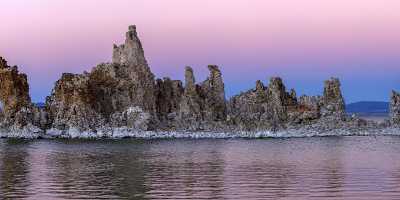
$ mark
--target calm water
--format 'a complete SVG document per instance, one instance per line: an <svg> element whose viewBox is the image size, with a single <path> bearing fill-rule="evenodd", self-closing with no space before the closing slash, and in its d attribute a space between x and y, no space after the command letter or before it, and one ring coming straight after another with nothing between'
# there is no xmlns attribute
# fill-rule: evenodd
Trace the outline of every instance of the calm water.
<svg viewBox="0 0 400 200"><path fill-rule="evenodd" d="M383 137L338 137L248 140L241 139L215 140L111 140L91 141L43 140L23 141L0 139L0 199L93 199L97 198L106 199L400 199L400 137L381 136Z"/></svg>

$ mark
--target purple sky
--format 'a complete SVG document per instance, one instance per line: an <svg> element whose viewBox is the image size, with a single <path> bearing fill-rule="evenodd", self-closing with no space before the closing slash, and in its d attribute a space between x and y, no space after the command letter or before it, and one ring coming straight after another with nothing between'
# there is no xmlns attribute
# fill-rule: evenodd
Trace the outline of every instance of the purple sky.
<svg viewBox="0 0 400 200"><path fill-rule="evenodd" d="M299 95L304 94L314 95L322 93L323 80L335 75L342 80L343 92L347 102L363 100L387 100L391 89L400 89L400 1L394 0L253 0L111 0L3 0L0 4L1 29L0 34L0 54L13 65L18 65L22 71L28 74L33 101L43 101L62 72L80 73L84 70L89 70L98 63L111 61L112 43L122 43L129 24L136 24L144 47L145 53L153 72L159 77L169 76L173 78L183 80L184 66L190 65L194 68L198 82L207 76L206 64L216 64L220 66L226 83L226 89L228 96L253 87L257 79L262 79L266 84L269 77L278 75L283 77L288 88L294 87Z"/></svg>

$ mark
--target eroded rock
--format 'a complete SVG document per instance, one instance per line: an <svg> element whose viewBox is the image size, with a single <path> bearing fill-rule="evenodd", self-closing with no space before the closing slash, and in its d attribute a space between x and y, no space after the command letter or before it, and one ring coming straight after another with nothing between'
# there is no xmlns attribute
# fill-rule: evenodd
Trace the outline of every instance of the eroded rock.
<svg viewBox="0 0 400 200"><path fill-rule="evenodd" d="M281 78L277 77L271 77L268 87L264 86L261 81L256 81L256 88L231 98L228 104L229 111L228 120L233 127L242 130L280 130L292 127L297 127L301 125L316 123L324 124L324 118L331 117L329 124L334 120L343 120L344 114L344 101L341 94L340 87L340 82L336 79L332 79L325 82L325 91L323 97L317 96L307 96L303 95L298 100L294 88L287 92L285 87Z"/></svg>
<svg viewBox="0 0 400 200"><path fill-rule="evenodd" d="M400 125L400 93L396 92L397 91L392 91L390 101L390 118L391 122L395 125Z"/></svg>
<svg viewBox="0 0 400 200"><path fill-rule="evenodd" d="M80 75L72 74L68 73L64 73L59 81L57 81L52 94L47 100L46 105L46 109L50 116L52 127L62 130L66 130L72 128L76 128L81 131L88 130L95 130L103 121L102 116L95 110L95 106L98 97L90 90L90 78L88 74Z"/></svg>
<svg viewBox="0 0 400 200"><path fill-rule="evenodd" d="M152 118L156 117L157 108L156 103L156 87L154 77L146 61L140 40L137 35L135 26L130 26L126 36L125 43L119 46L114 45L113 58L113 63L103 63L93 68L90 73L86 73L77 75L71 74L64 74L61 79L57 82L52 94L48 99L46 106L52 123L52 127L63 130L70 128L81 130L87 130L96 131L103 128L118 126L132 126L131 119L125 112L131 108L138 108L143 113L147 113ZM154 127L148 123L146 126L139 126L142 128ZM116 119L122 119L120 121L116 122Z"/></svg>
<svg viewBox="0 0 400 200"><path fill-rule="evenodd" d="M156 85L156 98L157 112L160 122L159 126L162 128L170 128L174 126L172 123L176 120L180 109L180 105L184 91L184 88L181 81L177 80L172 80L169 78L165 78L162 80L157 78Z"/></svg>
<svg viewBox="0 0 400 200"><path fill-rule="evenodd" d="M325 116L330 116L334 117L338 119L344 119L345 115L346 115L345 110L345 105L343 97L340 88L340 83L339 79L335 78L331 78L331 79L325 81L324 84L324 93L322 98L323 104L321 111L322 116L327 117Z"/></svg>
<svg viewBox="0 0 400 200"><path fill-rule="evenodd" d="M19 73L18 68L15 66L12 67L7 65L7 61L0 57L0 111L1 123L3 128L8 128L14 126L14 128L22 128L28 125L33 123L33 106L29 94L29 86L27 81L27 77L24 73Z"/></svg>
<svg viewBox="0 0 400 200"><path fill-rule="evenodd" d="M38 133L46 129L49 136L68 137L77 137L81 135L89 137L109 137L135 134L149 130L169 132L172 136L174 131L183 132L191 131L204 132L211 136L213 132L227 133L232 132L264 132L264 134L286 131L300 131L304 135L318 131L325 131L331 134L336 130L358 131L364 128L372 129L379 128L386 128L391 124L400 124L400 94L393 91L391 101L391 123L383 124L372 123L355 117L346 117L344 100L340 88L340 82L336 77L325 81L323 96L297 96L295 89L287 90L281 78L272 76L267 86L260 81L256 82L255 88L235 96L227 101L225 95L225 87L220 69L215 65L208 65L209 75L204 81L196 83L195 75L191 67L185 67L185 84L178 80L173 80L166 78L156 80L147 63L142 46L137 34L135 26L130 26L128 30L124 44L118 46L114 44L112 62L99 64L90 71L82 74L75 74L65 73L56 83L51 95L47 98L45 108L39 108L31 103L26 75L19 73L17 67L10 67L4 59L0 58L0 128L6 128L11 131L13 136L19 134L24 136L30 132Z"/></svg>
<svg viewBox="0 0 400 200"><path fill-rule="evenodd" d="M124 44L118 46L114 44L112 60L112 62L117 64L124 65L138 65L147 66L147 62L144 55L144 51L141 42L138 37L135 24L128 27L128 31L126 34L126 39Z"/></svg>
<svg viewBox="0 0 400 200"><path fill-rule="evenodd" d="M200 96L204 98L203 107L203 118L208 121L225 121L227 113L226 112L226 105L224 85L221 72L218 67L219 66L213 65L209 65L208 68L210 72L209 77L205 81L201 83L200 88L201 88L201 92Z"/></svg>

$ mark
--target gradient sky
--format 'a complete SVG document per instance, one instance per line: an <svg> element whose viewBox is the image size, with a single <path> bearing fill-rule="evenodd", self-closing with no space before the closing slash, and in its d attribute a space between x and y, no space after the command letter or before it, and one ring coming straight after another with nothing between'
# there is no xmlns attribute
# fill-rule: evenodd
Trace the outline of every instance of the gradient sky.
<svg viewBox="0 0 400 200"><path fill-rule="evenodd" d="M261 79L266 85L270 76L281 76L288 88L295 88L298 94L316 95L322 93L324 80L334 75L341 79L344 96L347 102L353 102L361 100L387 100L391 89L400 89L400 1L396 0L203 0L36 0L2 0L0 4L0 56L4 57L10 64L19 66L20 70L28 74L33 102L41 102L49 94L56 80L60 78L62 72L80 73L85 70L89 70L97 64L111 61L112 43L122 43L129 24L136 24L143 44L147 60L157 77L169 76L175 79L183 80L184 66L189 65L193 67L198 81L202 81L208 74L206 64L218 64L222 70L228 96L254 87L256 79Z"/></svg>

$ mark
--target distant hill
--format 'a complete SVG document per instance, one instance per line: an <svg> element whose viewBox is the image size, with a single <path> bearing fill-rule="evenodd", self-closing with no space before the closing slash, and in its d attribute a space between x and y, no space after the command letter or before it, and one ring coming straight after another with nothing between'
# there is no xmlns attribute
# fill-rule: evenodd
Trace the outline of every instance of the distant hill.
<svg viewBox="0 0 400 200"><path fill-rule="evenodd" d="M389 112L389 104L388 102L374 101L360 101L362 102L357 102L346 105L346 109L347 113L351 113L368 114L386 114L386 116Z"/></svg>
<svg viewBox="0 0 400 200"><path fill-rule="evenodd" d="M39 102L38 103L34 103L37 107L42 108L43 108L45 107L45 103Z"/></svg>

